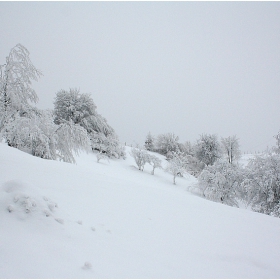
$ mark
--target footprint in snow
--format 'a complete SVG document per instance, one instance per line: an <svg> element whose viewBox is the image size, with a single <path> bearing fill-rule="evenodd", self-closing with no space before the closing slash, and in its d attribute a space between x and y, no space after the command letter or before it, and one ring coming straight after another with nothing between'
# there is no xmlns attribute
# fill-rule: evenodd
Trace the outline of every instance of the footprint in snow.
<svg viewBox="0 0 280 280"><path fill-rule="evenodd" d="M91 269L92 267L91 263L87 262L85 262L83 267L82 268L82 269L87 270Z"/></svg>

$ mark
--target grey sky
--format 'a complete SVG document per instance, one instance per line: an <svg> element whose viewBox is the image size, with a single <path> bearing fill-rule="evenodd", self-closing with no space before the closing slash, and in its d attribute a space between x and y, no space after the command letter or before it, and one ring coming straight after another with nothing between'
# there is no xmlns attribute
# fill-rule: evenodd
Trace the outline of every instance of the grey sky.
<svg viewBox="0 0 280 280"><path fill-rule="evenodd" d="M30 52L32 63L45 74L34 86L40 99L38 108L53 108L53 99L58 90L73 87L80 88L81 92L90 93L97 107L98 112L105 117L124 143L143 143L149 130L154 136L160 133L173 132L180 137L180 142L189 141L193 142L203 133L215 133L223 137L236 134L239 138L243 151L258 151L275 144L273 137L280 129L280 2L0 2L0 64L4 63L10 49L18 43L23 44Z"/></svg>

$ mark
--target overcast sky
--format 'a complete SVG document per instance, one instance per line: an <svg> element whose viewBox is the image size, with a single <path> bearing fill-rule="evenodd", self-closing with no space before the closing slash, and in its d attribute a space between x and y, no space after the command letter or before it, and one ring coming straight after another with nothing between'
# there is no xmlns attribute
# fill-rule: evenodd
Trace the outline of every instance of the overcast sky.
<svg viewBox="0 0 280 280"><path fill-rule="evenodd" d="M194 142L203 133L217 134L220 138L237 134L243 151L258 151L275 144L274 136L280 129L280 2L0 2L0 64L4 63L10 49L19 42L29 50L32 63L45 74L39 81L32 83L40 99L37 106L42 109L53 108L54 94L61 89L79 88L82 93L90 93L100 113L116 131L121 141L131 144L139 143L143 144L149 130L154 136L163 133L172 132L179 136L181 142L189 141Z"/></svg>

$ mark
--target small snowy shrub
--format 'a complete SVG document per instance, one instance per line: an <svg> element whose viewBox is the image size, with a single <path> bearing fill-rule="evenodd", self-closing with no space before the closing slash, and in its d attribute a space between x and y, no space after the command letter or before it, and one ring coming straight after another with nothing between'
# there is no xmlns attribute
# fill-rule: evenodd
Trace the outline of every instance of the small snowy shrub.
<svg viewBox="0 0 280 280"><path fill-rule="evenodd" d="M132 148L130 153L131 155L134 159L137 165L139 170L141 171L145 170L144 169L145 164L149 161L149 156L147 152L147 151L137 148Z"/></svg>
<svg viewBox="0 0 280 280"><path fill-rule="evenodd" d="M161 164L161 160L157 157L153 155L149 155L148 153L147 157L147 161L153 168L152 172L151 173L153 176L154 174L154 172L156 168L162 168Z"/></svg>
<svg viewBox="0 0 280 280"><path fill-rule="evenodd" d="M184 173L186 173L186 159L179 153L173 153L172 158L169 160L167 168L165 170L166 172L170 172L173 176L173 183L175 186L176 182L176 177L179 176L183 176Z"/></svg>
<svg viewBox="0 0 280 280"><path fill-rule="evenodd" d="M197 159L196 157L187 154L186 156L185 154L186 162L186 169L188 173L196 177L197 178L204 168L205 166L205 164Z"/></svg>

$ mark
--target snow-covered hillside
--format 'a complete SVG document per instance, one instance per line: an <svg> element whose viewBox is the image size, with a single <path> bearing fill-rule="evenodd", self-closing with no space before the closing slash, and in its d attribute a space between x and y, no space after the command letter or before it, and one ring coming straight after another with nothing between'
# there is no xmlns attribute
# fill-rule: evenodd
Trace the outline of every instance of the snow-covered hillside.
<svg viewBox="0 0 280 280"><path fill-rule="evenodd" d="M151 167L147 166L143 172L139 172L128 152L126 160L114 160L97 162L94 154L81 154L77 159L77 165L37 158L1 143L0 146L0 278L280 278L280 219L208 201L187 191L197 180L193 177L178 178L176 187L172 183L172 176L157 168L153 177L150 173Z"/></svg>

